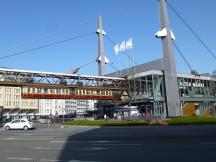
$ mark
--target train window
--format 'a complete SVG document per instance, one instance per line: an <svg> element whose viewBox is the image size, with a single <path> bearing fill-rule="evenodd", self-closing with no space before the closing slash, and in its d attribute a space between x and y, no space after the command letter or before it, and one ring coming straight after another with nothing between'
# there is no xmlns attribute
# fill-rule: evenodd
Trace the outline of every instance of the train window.
<svg viewBox="0 0 216 162"><path fill-rule="evenodd" d="M92 94L96 95L98 93L95 91L93 91Z"/></svg>
<svg viewBox="0 0 216 162"><path fill-rule="evenodd" d="M86 95L86 90L83 90L83 95Z"/></svg>
<svg viewBox="0 0 216 162"><path fill-rule="evenodd" d="M68 89L64 89L64 94L69 94L69 90Z"/></svg>
<svg viewBox="0 0 216 162"><path fill-rule="evenodd" d="M96 92L96 95L100 95L100 91L98 89Z"/></svg>
<svg viewBox="0 0 216 162"><path fill-rule="evenodd" d="M105 95L105 91L101 91L100 95Z"/></svg>
<svg viewBox="0 0 216 162"><path fill-rule="evenodd" d="M91 94L93 93L89 90L87 90L86 94L89 95L87 94Z"/></svg>
<svg viewBox="0 0 216 162"><path fill-rule="evenodd" d="M48 93L48 89L46 88L44 88L44 93Z"/></svg>
<svg viewBox="0 0 216 162"><path fill-rule="evenodd" d="M69 94L75 94L75 91L71 89L69 89Z"/></svg>
<svg viewBox="0 0 216 162"><path fill-rule="evenodd" d="M28 92L26 90L26 88L22 88L22 92L24 93Z"/></svg>
<svg viewBox="0 0 216 162"><path fill-rule="evenodd" d="M60 94L60 90L58 89L56 89L56 93L59 94Z"/></svg>
<svg viewBox="0 0 216 162"><path fill-rule="evenodd" d="M55 89L50 89L50 93L53 94L55 93Z"/></svg>
<svg viewBox="0 0 216 162"><path fill-rule="evenodd" d="M75 94L79 95L80 91L79 93L79 90L75 90Z"/></svg>

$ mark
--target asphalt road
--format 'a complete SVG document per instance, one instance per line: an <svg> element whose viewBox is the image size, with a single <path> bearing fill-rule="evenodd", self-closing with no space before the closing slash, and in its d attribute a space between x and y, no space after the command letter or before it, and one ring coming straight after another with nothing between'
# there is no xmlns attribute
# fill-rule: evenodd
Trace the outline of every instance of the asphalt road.
<svg viewBox="0 0 216 162"><path fill-rule="evenodd" d="M0 162L80 162L100 162L104 161L105 162L153 162L216 162L216 125L183 126L164 126L128 127L68 127L54 126L48 129L46 125L34 130L24 131L20 130L6 131L0 129Z"/></svg>

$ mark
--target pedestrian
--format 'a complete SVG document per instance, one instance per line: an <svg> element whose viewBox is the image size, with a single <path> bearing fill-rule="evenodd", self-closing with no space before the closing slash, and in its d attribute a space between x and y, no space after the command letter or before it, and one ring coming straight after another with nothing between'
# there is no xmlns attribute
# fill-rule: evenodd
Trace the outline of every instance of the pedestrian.
<svg viewBox="0 0 216 162"><path fill-rule="evenodd" d="M107 117L105 113L104 116L105 121L107 121Z"/></svg>
<svg viewBox="0 0 216 162"><path fill-rule="evenodd" d="M50 128L51 120L52 119L48 119L48 128Z"/></svg>

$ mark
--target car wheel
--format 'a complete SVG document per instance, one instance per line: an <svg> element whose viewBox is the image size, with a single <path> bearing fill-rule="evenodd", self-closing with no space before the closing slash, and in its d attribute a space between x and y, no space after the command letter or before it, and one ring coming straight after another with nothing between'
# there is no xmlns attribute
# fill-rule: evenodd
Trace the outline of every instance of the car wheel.
<svg viewBox="0 0 216 162"><path fill-rule="evenodd" d="M10 130L10 128L11 127L7 126L6 125L5 130Z"/></svg>
<svg viewBox="0 0 216 162"><path fill-rule="evenodd" d="M28 126L24 126L24 128L23 128L25 131L28 130Z"/></svg>

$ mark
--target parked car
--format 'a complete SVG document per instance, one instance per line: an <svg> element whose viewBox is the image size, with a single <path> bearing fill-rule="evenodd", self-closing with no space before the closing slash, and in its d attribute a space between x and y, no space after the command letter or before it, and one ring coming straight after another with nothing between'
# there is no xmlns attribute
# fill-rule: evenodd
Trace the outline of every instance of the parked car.
<svg viewBox="0 0 216 162"><path fill-rule="evenodd" d="M31 121L27 119L14 119L16 120L12 120L12 121L5 124L4 126L5 130L16 129L22 129L26 130L30 129L34 129L36 128L34 123Z"/></svg>

